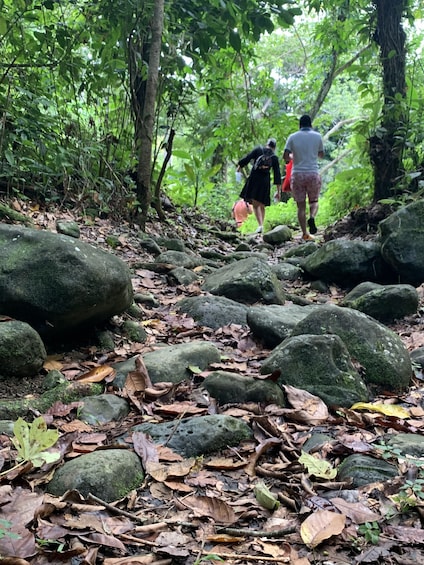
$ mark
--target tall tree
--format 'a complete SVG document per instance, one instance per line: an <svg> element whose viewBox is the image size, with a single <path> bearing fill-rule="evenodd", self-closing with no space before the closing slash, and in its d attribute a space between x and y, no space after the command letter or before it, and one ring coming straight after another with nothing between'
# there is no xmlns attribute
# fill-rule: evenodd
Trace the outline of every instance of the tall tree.
<svg viewBox="0 0 424 565"><path fill-rule="evenodd" d="M153 14L150 28L151 30L151 37L149 49L148 66L144 101L142 112L141 126L138 131L139 136L137 140L139 157L138 161L137 176L137 198L141 205L141 212L138 219L141 229L144 229L151 200L151 187L152 155L156 102L158 87L160 59L162 42L162 37L164 18L164 0L155 0Z"/></svg>
<svg viewBox="0 0 424 565"><path fill-rule="evenodd" d="M407 121L405 100L406 92L405 64L406 54L406 35L402 25L402 19L408 6L408 0L373 0L376 12L376 27L374 33L374 40L379 45L382 70L384 100L381 119L381 126L370 139L370 157L373 165L375 181L374 188L374 202L393 195L392 190L396 185L401 175L402 163L402 154L404 147Z"/></svg>

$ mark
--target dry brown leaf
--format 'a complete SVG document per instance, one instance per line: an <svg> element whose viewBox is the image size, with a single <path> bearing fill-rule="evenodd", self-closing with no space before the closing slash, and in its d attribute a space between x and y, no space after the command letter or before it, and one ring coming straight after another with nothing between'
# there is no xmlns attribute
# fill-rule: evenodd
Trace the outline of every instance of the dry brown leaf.
<svg viewBox="0 0 424 565"><path fill-rule="evenodd" d="M190 496L183 499L178 499L182 507L190 508L196 516L203 517L207 516L213 518L216 523L229 525L232 524L236 521L236 517L232 508L223 500L215 497L205 496Z"/></svg>
<svg viewBox="0 0 424 565"><path fill-rule="evenodd" d="M158 451L156 446L153 442L144 432L133 432L131 436L135 452L139 455L145 467L148 462L158 462L159 458Z"/></svg>
<svg viewBox="0 0 424 565"><path fill-rule="evenodd" d="M92 427L81 420L75 419L70 422L66 422L60 425L60 430L67 433L72 432L90 432L92 431Z"/></svg>
<svg viewBox="0 0 424 565"><path fill-rule="evenodd" d="M189 458L170 465L154 461L147 461L145 466L146 472L152 476L156 480L162 482L170 478L179 478L187 476L196 464L196 458Z"/></svg>
<svg viewBox="0 0 424 565"><path fill-rule="evenodd" d="M43 364L43 368L47 371L58 370L60 371L63 367L63 363L54 358L49 358L49 356Z"/></svg>
<svg viewBox="0 0 424 565"><path fill-rule="evenodd" d="M103 365L94 368L80 376L74 379L80 383L97 383L107 379L109 377L114 377L116 373L115 369L112 366ZM109 382L114 379L109 378L108 381Z"/></svg>
<svg viewBox="0 0 424 565"><path fill-rule="evenodd" d="M283 410L283 412L290 413L291 418L304 423L316 425L327 421L329 415L327 406L320 398L304 390L288 385L282 385L287 395L289 403L293 406L294 410Z"/></svg>
<svg viewBox="0 0 424 565"><path fill-rule="evenodd" d="M302 540L308 547L312 548L317 547L320 543L329 538L342 532L345 526L346 515L341 514L325 510L321 510L313 513L301 524L300 532Z"/></svg>
<svg viewBox="0 0 424 565"><path fill-rule="evenodd" d="M227 470L238 469L243 467L247 465L247 461L238 459L236 460L231 459L222 457L217 457L204 462L204 466L211 469Z"/></svg>
<svg viewBox="0 0 424 565"><path fill-rule="evenodd" d="M341 498L330 498L330 502L343 514L352 520L356 524L362 524L368 522L380 521L381 517L379 514L373 512L362 503L352 503L348 502Z"/></svg>

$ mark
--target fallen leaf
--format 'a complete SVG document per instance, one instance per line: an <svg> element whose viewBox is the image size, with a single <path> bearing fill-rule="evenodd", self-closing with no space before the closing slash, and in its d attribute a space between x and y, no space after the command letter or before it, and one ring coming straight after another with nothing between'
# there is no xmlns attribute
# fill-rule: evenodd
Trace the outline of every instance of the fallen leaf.
<svg viewBox="0 0 424 565"><path fill-rule="evenodd" d="M346 517L342 514L337 513L326 510L321 510L313 513L301 524L300 533L302 540L308 547L313 548L317 547L320 543L329 538L342 532L345 526Z"/></svg>
<svg viewBox="0 0 424 565"><path fill-rule="evenodd" d="M305 466L308 471L308 473L316 477L327 479L334 479L337 475L337 469L333 468L329 462L324 459L321 459L315 456L302 451L302 453L298 460L303 465Z"/></svg>
<svg viewBox="0 0 424 565"><path fill-rule="evenodd" d="M107 379L109 377L113 377L117 373L113 367L105 365L103 365L94 368L86 373L83 374L74 379L80 383L97 383ZM109 378L108 382L113 379Z"/></svg>
<svg viewBox="0 0 424 565"><path fill-rule="evenodd" d="M205 496L198 496L194 495L179 500L182 507L190 508L196 516L202 517L207 516L213 518L217 524L231 524L236 521L236 517L232 508L223 500L215 497Z"/></svg>
<svg viewBox="0 0 424 565"><path fill-rule="evenodd" d="M336 497L331 499L330 498L330 502L341 512L346 516L351 519L353 523L358 524L363 524L369 522L379 521L382 517L378 514L373 512L362 503L352 503L348 502L341 498Z"/></svg>
<svg viewBox="0 0 424 565"><path fill-rule="evenodd" d="M396 417L401 419L405 419L410 417L410 413L407 409L403 407L398 405L378 403L371 403L359 402L354 404L351 408L353 410L365 410L374 411L389 416Z"/></svg>

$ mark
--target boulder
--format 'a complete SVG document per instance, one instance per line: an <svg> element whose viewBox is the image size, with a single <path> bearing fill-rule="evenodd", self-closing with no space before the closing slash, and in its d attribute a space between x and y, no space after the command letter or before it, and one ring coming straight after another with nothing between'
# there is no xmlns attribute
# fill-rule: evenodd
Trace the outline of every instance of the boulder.
<svg viewBox="0 0 424 565"><path fill-rule="evenodd" d="M293 329L292 336L307 334L334 334L339 336L345 344L352 359L361 365L364 369L363 379L367 385L371 385L379 391L386 390L400 391L406 389L410 383L412 375L412 365L408 351L398 335L384 325L363 313L349 308L325 304L327 305L318 306Z"/></svg>
<svg viewBox="0 0 424 565"><path fill-rule="evenodd" d="M68 236L19 226L0 224L0 313L8 315L27 322L39 332L42 338L56 335L107 320L112 316L123 312L131 305L133 296L131 279L129 269L123 261L111 254Z"/></svg>
<svg viewBox="0 0 424 565"><path fill-rule="evenodd" d="M307 391L319 397L328 405L343 406L348 407L356 402L368 400L367 388L354 367L348 351L342 340L337 335L302 335L288 338L273 350L261 367L261 374L268 374L280 370L279 385L290 385Z"/></svg>
<svg viewBox="0 0 424 565"><path fill-rule="evenodd" d="M263 234L263 242L273 245L278 245L291 240L292 238L292 230L288 226L284 225L278 225L270 231Z"/></svg>
<svg viewBox="0 0 424 565"><path fill-rule="evenodd" d="M176 306L178 310L187 314L200 324L211 328L216 329L232 323L242 325L247 325L247 306L235 301L222 296L204 295L186 297L179 301Z"/></svg>
<svg viewBox="0 0 424 565"><path fill-rule="evenodd" d="M285 296L280 283L270 267L266 261L256 257L250 257L225 266L217 269L206 277L203 287L205 291L215 295L220 295L239 302L250 304L258 302L268 303L283 304L285 300Z"/></svg>
<svg viewBox="0 0 424 565"><path fill-rule="evenodd" d="M214 371L207 376L203 383L203 387L207 390L210 395L217 400L219 404L238 403L250 402L266 404L276 404L281 406L285 406L284 394L278 383L268 380L259 379L247 376L240 375L225 371Z"/></svg>
<svg viewBox="0 0 424 565"><path fill-rule="evenodd" d="M290 336L291 332L301 320L307 316L316 305L302 306L294 304L280 305L269 305L251 306L247 311L247 322L254 336L262 341L265 346L272 349L278 345L286 338Z"/></svg>
<svg viewBox="0 0 424 565"><path fill-rule="evenodd" d="M418 200L401 208L379 223L379 240L381 244L381 253L384 260L399 274L399 282L411 284L418 287L424 280L424 227L423 223L424 211L424 200Z"/></svg>
<svg viewBox="0 0 424 565"><path fill-rule="evenodd" d="M139 431L149 435L154 443L166 445L184 457L195 457L216 452L229 446L234 447L239 445L241 441L251 439L253 435L248 425L241 419L224 415L206 415L180 419L177 427L175 421L159 423L145 423L132 427L133 432Z"/></svg>
<svg viewBox="0 0 424 565"><path fill-rule="evenodd" d="M191 341L193 342L161 347L151 352L146 353L143 357L144 362L149 374L150 379L153 383L162 382L169 382L178 383L183 381L192 377L193 373L190 367L206 370L210 364L220 362L220 352L211 342Z"/></svg>
<svg viewBox="0 0 424 565"><path fill-rule="evenodd" d="M337 239L328 242L312 254L308 255L302 263L304 271L315 278L336 283L348 288L364 281L382 281L388 278L390 270L383 260L380 251L380 247L376 242L355 240Z"/></svg>
<svg viewBox="0 0 424 565"><path fill-rule="evenodd" d="M0 377L29 377L34 376L40 371L47 356L45 347L38 333L27 323L15 320L6 319L0 322Z"/></svg>
<svg viewBox="0 0 424 565"><path fill-rule="evenodd" d="M349 292L343 301L343 305L347 306L365 313L379 321L385 323L389 323L409 315L416 313L419 305L419 298L417 290L411 285L405 284L381 285L375 284L373 288L368 287L372 283L362 283Z"/></svg>
<svg viewBox="0 0 424 565"><path fill-rule="evenodd" d="M133 451L122 449L105 449L82 455L66 462L55 471L53 478L47 486L47 492L55 496L61 496L69 490L78 490L82 496L87 497L90 493L109 503L122 498L132 490L140 487L144 479L144 474L139 457Z"/></svg>

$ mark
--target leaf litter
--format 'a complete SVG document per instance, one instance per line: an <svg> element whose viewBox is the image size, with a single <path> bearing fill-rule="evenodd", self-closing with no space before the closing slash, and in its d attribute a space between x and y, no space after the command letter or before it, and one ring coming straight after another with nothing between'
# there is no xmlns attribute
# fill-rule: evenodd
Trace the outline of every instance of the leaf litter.
<svg viewBox="0 0 424 565"><path fill-rule="evenodd" d="M43 459L38 469L29 462L13 473L19 454L8 435L0 435L0 562L4 565L41 565L67 563L74 565L167 565L287 563L291 565L391 564L406 565L424 562L423 499L420 494L417 464L398 459L402 475L392 480L353 489L348 482L339 482L333 472L346 455L356 453L382 454L375 448L383 434L399 431L417 433L424 424L421 381L418 374L409 391L401 396L382 397L354 408L330 411L320 399L294 387L285 387L288 408L250 403L217 406L214 400L196 391L208 372L192 371L192 381L175 385L168 383L151 384L141 355L162 343L180 343L197 337L212 341L222 350L222 362L213 367L262 379L275 377L259 375L260 363L270 353L243 328L232 324L215 331L197 326L191 318L174 312L174 304L184 295L201 293L197 285L171 287L164 273L142 268L134 280L134 292L152 292L162 305L153 312L142 306L147 340L142 346L117 336L115 351L104 355L91 345L75 347L71 343L68 352L48 357L44 369L59 369L70 382L102 382L108 393L121 395L129 401L132 410L124 422L92 426L78 420L79 403L53 405L43 419L61 435L54 448L61 461L100 449L117 447L115 439L140 421L170 421L191 415L218 413L244 418L254 430L254 439L210 456L186 459L167 447L153 444L148 436L137 431L127 438L127 449L133 449L141 459L146 475L143 485L112 505L90 494L85 500L78 491L70 491L60 498L43 493L43 488L51 478L58 463ZM82 239L105 247L104 233L116 233L120 246L114 251L132 266L151 259L139 249L136 225L96 219L94 225L82 227ZM392 325L410 350L423 344L419 314ZM199 248L203 242L193 239L193 217L173 225L168 235L164 225L153 223L146 228L153 234L178 237ZM114 387L113 363L137 356L136 370L129 374L121 392ZM295 280L289 291L317 301L342 299L343 291L332 285L327 296L310 292L308 285ZM333 440L307 456L302 448L312 429L324 433L331 429ZM10 398L39 393L37 379L25 379L15 391L10 385L1 394ZM62 212L46 213L35 207L27 210L36 223L51 230ZM214 247L224 253L231 250L230 244L215 240ZM119 327L123 319L112 320Z"/></svg>

